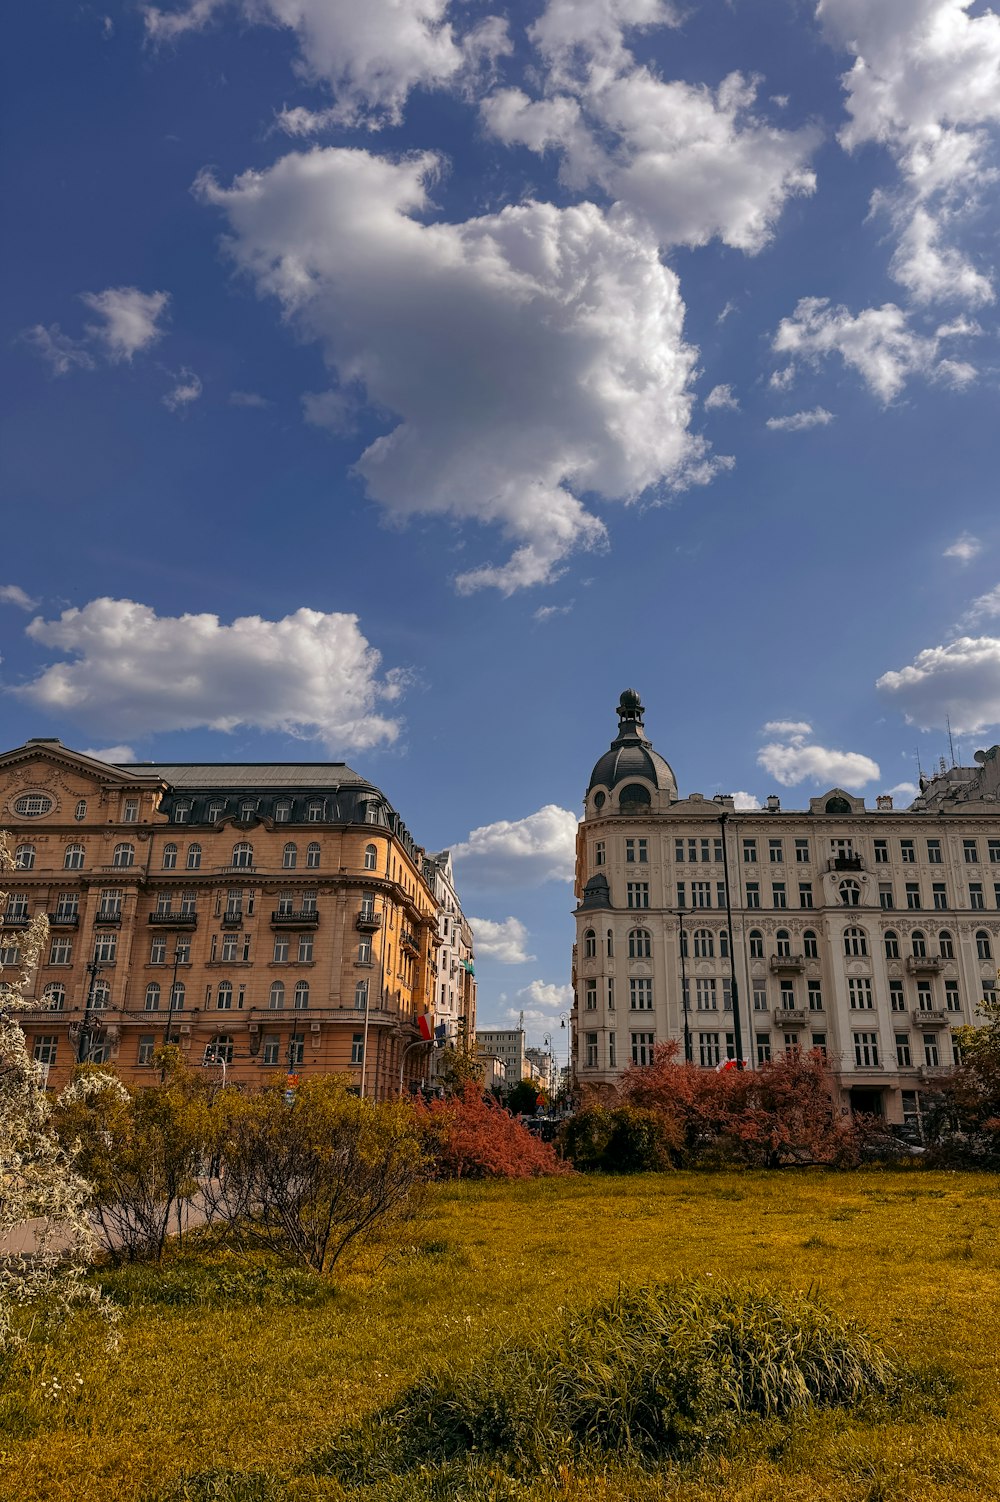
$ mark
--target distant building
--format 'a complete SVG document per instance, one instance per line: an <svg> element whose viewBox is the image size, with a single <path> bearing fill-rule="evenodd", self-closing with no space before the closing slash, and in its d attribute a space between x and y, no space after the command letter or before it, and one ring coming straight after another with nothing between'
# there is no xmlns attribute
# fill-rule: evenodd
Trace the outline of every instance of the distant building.
<svg viewBox="0 0 1000 1502"><path fill-rule="evenodd" d="M732 797L679 796L673 770L646 738L640 697L630 689L620 697L618 734L591 774L577 846L573 1057L576 1083L613 1084L627 1063L648 1064L656 1044L675 1039L694 1063L710 1069L737 1057L753 1068L789 1049L822 1050L831 1064L845 1109L883 1114L893 1121L920 1119L922 1087L954 1063L953 1028L977 1020L980 1000L996 991L1000 916L1000 746L977 754L975 767L942 767L907 810L896 810L885 795L869 810L862 799L836 788L810 800L806 809L786 812L775 795L761 811L736 810Z"/></svg>
<svg viewBox="0 0 1000 1502"><path fill-rule="evenodd" d="M549 1050L529 1046L525 1051L525 1058L530 1071L530 1077L548 1094L554 1093L557 1087L557 1066L553 1055Z"/></svg>
<svg viewBox="0 0 1000 1502"><path fill-rule="evenodd" d="M530 1072L525 1053L525 1035L522 1029L505 1030L479 1030L476 1034L476 1052L481 1059L497 1059L503 1067L503 1085L508 1089L528 1077Z"/></svg>
<svg viewBox="0 0 1000 1502"><path fill-rule="evenodd" d="M476 990L473 931L463 913L455 886L451 851L425 855L424 866L425 876L437 902L438 918L436 958L432 967L434 995L433 1006L436 1028L444 1030L443 1037L452 1044L474 1037L476 1026ZM442 1055L435 1053L435 1062L439 1061Z"/></svg>

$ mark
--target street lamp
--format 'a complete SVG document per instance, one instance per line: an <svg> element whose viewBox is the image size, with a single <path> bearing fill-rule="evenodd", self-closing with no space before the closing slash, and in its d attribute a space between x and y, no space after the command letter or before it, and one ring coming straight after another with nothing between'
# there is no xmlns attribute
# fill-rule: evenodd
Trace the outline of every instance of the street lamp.
<svg viewBox="0 0 1000 1502"><path fill-rule="evenodd" d="M92 1049L91 1040L90 1017L93 1007L93 1003L98 975L102 972L104 966L94 959L87 965L86 970L90 977L90 981L85 1002L84 1016L78 1040L77 1063L82 1064L88 1061Z"/></svg>
<svg viewBox="0 0 1000 1502"><path fill-rule="evenodd" d="M566 1082L567 1100L569 1096L572 1076L572 1064L571 1060L572 1050L572 1018L569 1012L559 1012L561 1029L567 1030L567 1053Z"/></svg>
<svg viewBox="0 0 1000 1502"><path fill-rule="evenodd" d="M412 1049L430 1044L432 1047L435 1040L431 1039L420 1038L404 1047L400 1056L399 1089L399 1097L402 1098L404 1085L404 1063L406 1056Z"/></svg>
<svg viewBox="0 0 1000 1502"><path fill-rule="evenodd" d="M181 952L179 944L175 943L175 949L172 978L168 1001L167 1016L164 1030L163 1043L164 1048L171 1043L171 1032L172 1018L175 1007L175 998L177 987L177 975Z"/></svg>
<svg viewBox="0 0 1000 1502"><path fill-rule="evenodd" d="M225 1056L224 1049L216 1044L210 1043L206 1047L203 1059L203 1068L212 1065L219 1065L222 1070L222 1088L225 1089L227 1076L227 1062Z"/></svg>
<svg viewBox="0 0 1000 1502"><path fill-rule="evenodd" d="M679 926L678 930L681 972L684 1052L685 1063L693 1063L692 1044L689 1017L689 1001L686 971L686 932L683 925L688 915L685 910L671 912L671 915L678 919Z"/></svg>

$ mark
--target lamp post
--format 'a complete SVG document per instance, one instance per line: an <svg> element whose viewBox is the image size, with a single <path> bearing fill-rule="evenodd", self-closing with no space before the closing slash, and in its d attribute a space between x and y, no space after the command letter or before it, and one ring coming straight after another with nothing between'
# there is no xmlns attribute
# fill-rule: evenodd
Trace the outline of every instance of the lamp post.
<svg viewBox="0 0 1000 1502"><path fill-rule="evenodd" d="M572 1051L572 1015L567 1012L560 1012L560 1028L566 1030L568 1035L567 1040L566 1092L568 1102L572 1075L572 1065L571 1061Z"/></svg>
<svg viewBox="0 0 1000 1502"><path fill-rule="evenodd" d="M80 1065L88 1061L91 1050L91 1040L90 1017L93 1007L93 1002L97 979L104 967L94 959L87 965L86 970L90 978L84 1009L84 1016L78 1041L77 1061Z"/></svg>
<svg viewBox="0 0 1000 1502"><path fill-rule="evenodd" d="M672 911L672 916L678 919L678 936L680 955L682 998L684 1056L686 1064L693 1062L691 1033L689 1015L689 1000L686 970L686 932L683 925L687 915L686 911Z"/></svg>
<svg viewBox="0 0 1000 1502"><path fill-rule="evenodd" d="M421 1038L405 1046L402 1051L400 1058L399 1083L399 1097L402 1098L404 1085L404 1062L407 1054L413 1049L421 1046L434 1045L434 1039L427 1039Z"/></svg>
<svg viewBox="0 0 1000 1502"><path fill-rule="evenodd" d="M175 996L177 985L177 975L181 952L179 944L175 943L175 949L172 978L168 1001L167 1016L164 1030L163 1043L164 1048L171 1042L171 1030L172 1018L175 1007Z"/></svg>

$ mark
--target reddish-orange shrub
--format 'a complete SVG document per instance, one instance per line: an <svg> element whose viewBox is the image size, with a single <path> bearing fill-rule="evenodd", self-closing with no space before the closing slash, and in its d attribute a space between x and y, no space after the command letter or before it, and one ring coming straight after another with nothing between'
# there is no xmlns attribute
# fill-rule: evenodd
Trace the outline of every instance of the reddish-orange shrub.
<svg viewBox="0 0 1000 1502"><path fill-rule="evenodd" d="M467 1084L461 1093L447 1100L434 1100L429 1105L417 1104L417 1114L423 1128L426 1147L433 1161L436 1175L442 1178L493 1178L516 1179L568 1173L572 1171L558 1156L552 1146L541 1141L503 1109L485 1098L475 1085Z"/></svg>

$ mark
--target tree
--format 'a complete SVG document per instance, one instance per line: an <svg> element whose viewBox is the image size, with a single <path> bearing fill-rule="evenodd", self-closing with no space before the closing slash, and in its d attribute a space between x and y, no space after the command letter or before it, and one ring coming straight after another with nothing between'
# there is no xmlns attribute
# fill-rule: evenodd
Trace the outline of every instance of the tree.
<svg viewBox="0 0 1000 1502"><path fill-rule="evenodd" d="M82 1303L102 1304L99 1290L85 1283L82 1277L95 1249L86 1209L90 1189L53 1129L50 1103L43 1088L42 1071L28 1053L25 1036L17 1017L38 1004L25 994L29 978L47 941L47 920L41 915L27 929L2 933L2 948L18 950L18 962L0 973L0 1249L0 1288L0 1355L26 1339L37 1316L58 1319ZM0 871L14 869L5 838L0 834ZM7 909L7 896L0 893L0 912Z"/></svg>
<svg viewBox="0 0 1000 1502"><path fill-rule="evenodd" d="M980 1003L979 1011L986 1018L984 1025L963 1027L955 1030L956 1053L960 1061L953 1070L939 1081L937 1090L930 1098L924 1117L925 1131L933 1144L953 1155L957 1149L966 1156L993 1164L1000 1162L1000 1003L988 998Z"/></svg>
<svg viewBox="0 0 1000 1502"><path fill-rule="evenodd" d="M418 1105L417 1111L436 1173L440 1178L525 1178L570 1172L568 1165L561 1161L550 1144L542 1142L503 1108L487 1100L477 1085L467 1084L461 1093L445 1101L433 1101L427 1106Z"/></svg>
<svg viewBox="0 0 1000 1502"><path fill-rule="evenodd" d="M538 1086L530 1080L521 1080L511 1089L506 1098L507 1110L516 1115L532 1116L536 1115L539 1092Z"/></svg>

